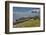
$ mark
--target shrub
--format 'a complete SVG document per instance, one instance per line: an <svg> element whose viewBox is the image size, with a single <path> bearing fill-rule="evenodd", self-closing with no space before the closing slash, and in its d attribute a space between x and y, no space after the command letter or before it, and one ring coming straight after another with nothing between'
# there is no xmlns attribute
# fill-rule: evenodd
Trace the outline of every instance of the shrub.
<svg viewBox="0 0 46 35"><path fill-rule="evenodd" d="M32 18L35 19L33 20L40 19L40 17L36 16Z"/></svg>

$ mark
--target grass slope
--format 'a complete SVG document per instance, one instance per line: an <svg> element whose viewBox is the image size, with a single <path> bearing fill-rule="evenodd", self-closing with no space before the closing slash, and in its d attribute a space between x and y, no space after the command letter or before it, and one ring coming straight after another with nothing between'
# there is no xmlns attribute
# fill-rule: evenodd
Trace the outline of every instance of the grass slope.
<svg viewBox="0 0 46 35"><path fill-rule="evenodd" d="M18 28L19 27L39 27L40 25L40 20L39 19L33 20L29 19L31 20L26 21L22 23L17 24L12 27L14 27Z"/></svg>

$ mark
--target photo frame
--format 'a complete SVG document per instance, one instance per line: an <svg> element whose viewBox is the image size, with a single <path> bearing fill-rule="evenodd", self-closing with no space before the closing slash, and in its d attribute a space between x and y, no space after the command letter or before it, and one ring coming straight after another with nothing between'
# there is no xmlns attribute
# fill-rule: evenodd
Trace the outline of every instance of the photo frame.
<svg viewBox="0 0 46 35"><path fill-rule="evenodd" d="M45 30L45 3L41 3L33 2L26 2L14 1L5 1L5 33L8 34L12 34L21 33L25 33L38 32L44 32Z"/></svg>

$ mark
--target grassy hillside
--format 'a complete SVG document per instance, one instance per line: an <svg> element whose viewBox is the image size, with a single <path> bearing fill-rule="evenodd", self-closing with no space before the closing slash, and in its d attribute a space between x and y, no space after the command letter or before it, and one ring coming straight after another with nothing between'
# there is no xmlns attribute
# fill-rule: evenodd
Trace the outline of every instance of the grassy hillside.
<svg viewBox="0 0 46 35"><path fill-rule="evenodd" d="M30 18L30 20L17 24L12 27L39 27L40 25L40 20L39 19L33 20L35 19L31 20Z"/></svg>

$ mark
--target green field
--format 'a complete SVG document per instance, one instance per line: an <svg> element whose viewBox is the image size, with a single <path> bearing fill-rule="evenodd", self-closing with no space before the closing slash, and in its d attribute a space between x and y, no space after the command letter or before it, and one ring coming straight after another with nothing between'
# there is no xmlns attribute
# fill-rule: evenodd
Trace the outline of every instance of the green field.
<svg viewBox="0 0 46 35"><path fill-rule="evenodd" d="M39 27L40 25L40 20L39 19L33 20L35 19L31 20L31 19L27 21L25 21L23 22L12 26L15 28L24 27Z"/></svg>

